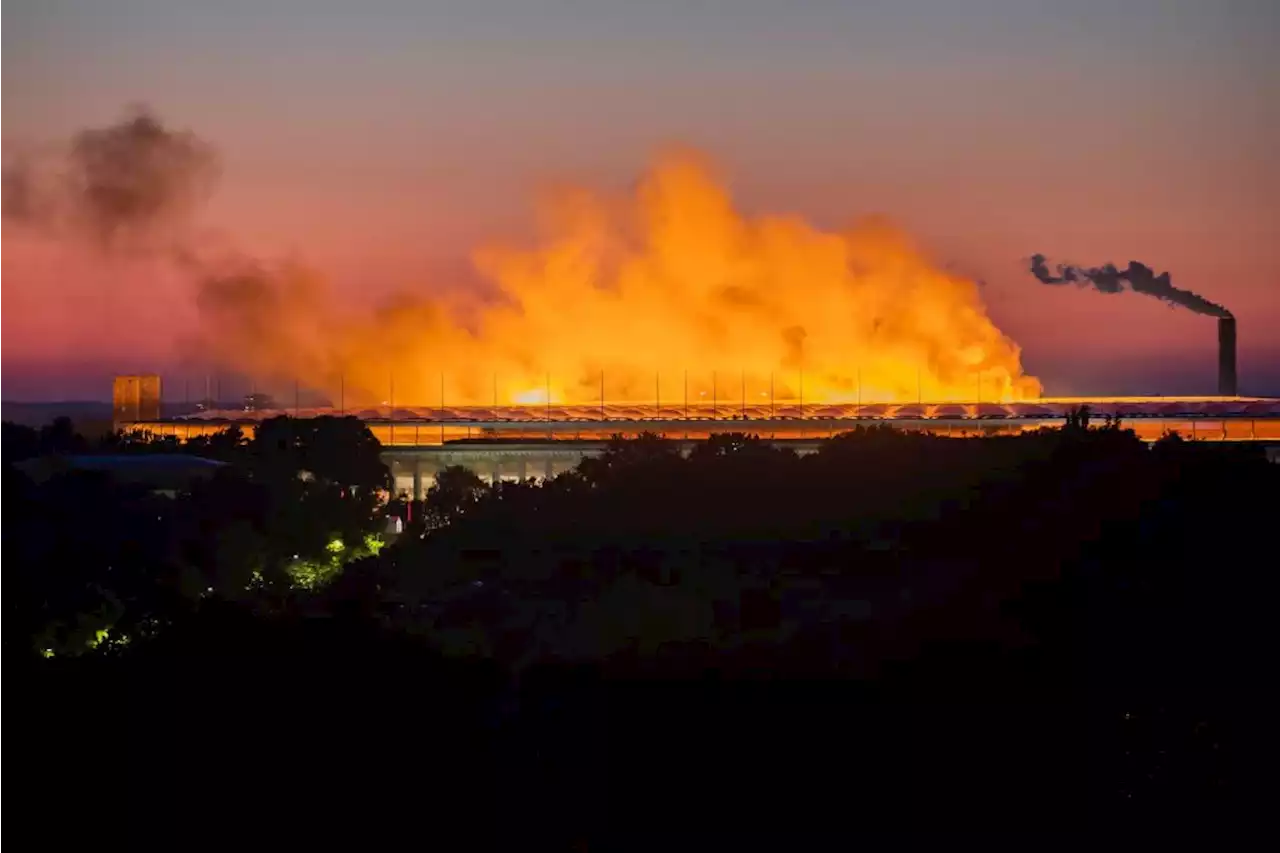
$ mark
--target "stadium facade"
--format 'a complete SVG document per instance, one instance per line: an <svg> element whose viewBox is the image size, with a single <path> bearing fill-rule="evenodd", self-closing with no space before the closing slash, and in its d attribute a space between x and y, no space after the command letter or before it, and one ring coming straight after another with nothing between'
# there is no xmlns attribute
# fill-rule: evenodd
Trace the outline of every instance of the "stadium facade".
<svg viewBox="0 0 1280 853"><path fill-rule="evenodd" d="M877 424L953 437L1008 435L1063 425L1068 412L1087 405L1093 418L1118 417L1141 438L1151 442L1172 431L1193 440L1266 443L1271 453L1280 452L1280 399L1239 397L1125 398L1056 398L1020 403L982 403L752 404L745 401L680 406L608 403L582 406L534 405L483 407L272 408L214 409L166 419L117 419L116 428L187 438L215 433L235 424L250 436L258 420L280 415L300 417L347 415L361 418L384 446L384 456L395 475L397 492L421 498L444 466L463 465L490 482L552 476L577 465L582 458L602 452L611 436L631 437L650 432L689 445L716 433L752 433L803 453L815 451L822 440L857 427Z"/></svg>

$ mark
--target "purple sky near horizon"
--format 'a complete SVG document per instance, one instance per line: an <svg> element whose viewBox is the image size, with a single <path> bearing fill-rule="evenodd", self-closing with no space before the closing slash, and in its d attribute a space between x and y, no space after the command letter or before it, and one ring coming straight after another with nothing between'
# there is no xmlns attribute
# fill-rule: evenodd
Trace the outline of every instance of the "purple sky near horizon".
<svg viewBox="0 0 1280 853"><path fill-rule="evenodd" d="M3 141L6 152L110 122L137 101L215 144L223 161L223 179L204 219L264 255L296 255L325 272L353 305L403 287L466 284L468 256L475 244L530 228L532 194L550 179L623 187L640 173L654 150L672 142L695 146L718 161L745 211L791 211L833 228L863 214L884 213L913 232L939 261L981 280L991 316L1023 348L1024 364L1053 394L1212 393L1217 335L1213 321L1135 294L1114 296L1036 284L1023 260L1033 252L1085 264L1140 260L1233 311L1239 319L1241 384L1245 392L1280 394L1280 61L1280 6L1270 0L1073 0L886 0L879 2L608 0L350 0L16 0L7 4L3 37ZM170 383L203 383L203 372L184 363L182 341L196 323L188 290L153 269L104 265L5 228L3 260L3 399L107 399L116 372L162 372Z"/></svg>

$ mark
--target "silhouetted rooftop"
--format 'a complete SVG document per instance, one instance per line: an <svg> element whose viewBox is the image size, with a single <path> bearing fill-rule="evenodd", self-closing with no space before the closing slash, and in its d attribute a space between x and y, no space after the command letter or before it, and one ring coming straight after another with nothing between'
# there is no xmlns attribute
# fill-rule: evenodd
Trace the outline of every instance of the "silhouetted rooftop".
<svg viewBox="0 0 1280 853"><path fill-rule="evenodd" d="M195 480L209 477L226 463L186 454L147 453L128 455L87 455L47 456L21 462L16 466L34 480L43 481L59 474L75 471L95 471L111 474L118 482L146 485L156 489L171 490L186 488Z"/></svg>

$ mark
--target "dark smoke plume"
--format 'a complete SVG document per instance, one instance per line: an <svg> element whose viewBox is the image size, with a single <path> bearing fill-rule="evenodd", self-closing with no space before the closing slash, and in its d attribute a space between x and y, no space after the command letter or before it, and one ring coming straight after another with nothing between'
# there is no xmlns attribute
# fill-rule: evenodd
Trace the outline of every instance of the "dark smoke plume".
<svg viewBox="0 0 1280 853"><path fill-rule="evenodd" d="M168 129L146 109L139 108L111 126L80 131L65 147L45 156L15 158L3 166L3 214L5 222L59 238L84 240L105 251L152 249L158 241L177 237L192 215L211 192L218 168L212 149L189 132Z"/></svg>
<svg viewBox="0 0 1280 853"><path fill-rule="evenodd" d="M1233 316L1229 310L1194 293L1173 286L1168 272L1155 275L1154 270L1139 262L1131 261L1126 269L1122 270L1109 263L1100 267L1086 268L1070 265L1056 265L1056 276L1048 266L1044 255L1036 253L1030 259L1030 272L1042 283L1055 285L1072 283L1082 287L1091 285L1103 293L1121 293L1127 284L1133 291L1160 299L1174 305L1186 308L1194 312L1220 318L1229 318Z"/></svg>
<svg viewBox="0 0 1280 853"><path fill-rule="evenodd" d="M28 225L45 222L52 215L46 208L47 196L38 185L39 168L32 155L23 154L5 162L2 171L3 183L3 217L5 222L17 225Z"/></svg>

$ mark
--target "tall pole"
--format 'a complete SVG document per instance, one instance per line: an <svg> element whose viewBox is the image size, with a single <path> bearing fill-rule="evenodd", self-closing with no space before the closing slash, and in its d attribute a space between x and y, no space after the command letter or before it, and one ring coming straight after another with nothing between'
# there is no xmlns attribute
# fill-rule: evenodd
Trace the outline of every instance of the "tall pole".
<svg viewBox="0 0 1280 853"><path fill-rule="evenodd" d="M685 439L687 442L689 436L688 421L689 417L688 388L688 376L687 369L685 369L683 375L684 416L685 426Z"/></svg>
<svg viewBox="0 0 1280 853"><path fill-rule="evenodd" d="M801 365L799 372L799 417L803 422L804 416L804 379L803 368ZM804 437L804 429L802 423L800 430L801 439Z"/></svg>

